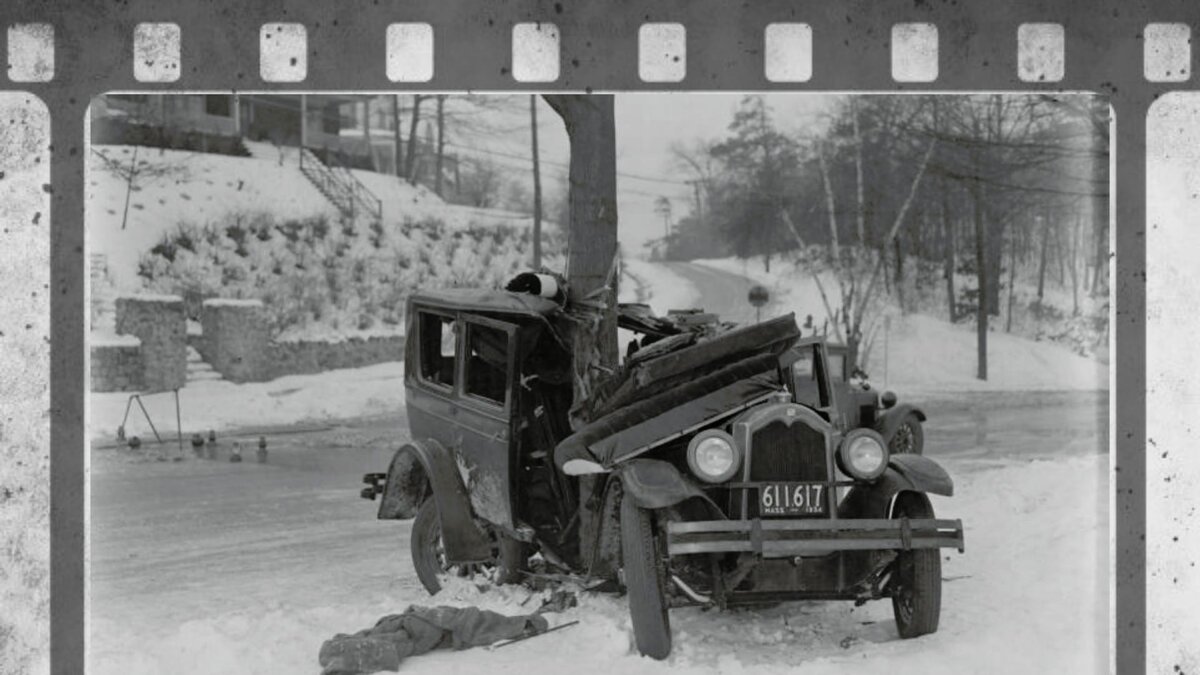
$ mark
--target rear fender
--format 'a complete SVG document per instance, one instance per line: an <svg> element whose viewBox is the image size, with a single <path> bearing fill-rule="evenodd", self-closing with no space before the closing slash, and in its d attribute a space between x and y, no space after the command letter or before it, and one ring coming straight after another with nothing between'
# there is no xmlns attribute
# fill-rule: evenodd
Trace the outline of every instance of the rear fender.
<svg viewBox="0 0 1200 675"><path fill-rule="evenodd" d="M900 492L908 491L953 496L953 482L947 472L936 462L923 456L906 454L891 456L888 467L879 479L870 485L853 487L839 506L838 512L839 518L890 518L892 502Z"/></svg>
<svg viewBox="0 0 1200 675"><path fill-rule="evenodd" d="M395 454L389 468L378 515L380 519L411 519L431 492L437 506L446 556L450 562L474 562L489 559L492 555L488 538L474 519L467 491L458 470L452 451L431 439L424 439L405 444Z"/></svg>
<svg viewBox="0 0 1200 675"><path fill-rule="evenodd" d="M879 412L874 427L876 431L880 433L886 442L890 441L892 436L901 423L909 413L913 413L923 423L927 418L923 410L910 404L900 403L889 409Z"/></svg>

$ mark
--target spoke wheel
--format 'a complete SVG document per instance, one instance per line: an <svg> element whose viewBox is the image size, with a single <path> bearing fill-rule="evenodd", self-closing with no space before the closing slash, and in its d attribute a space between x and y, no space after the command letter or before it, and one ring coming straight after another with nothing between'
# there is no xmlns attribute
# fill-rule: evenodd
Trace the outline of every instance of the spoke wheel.
<svg viewBox="0 0 1200 675"><path fill-rule="evenodd" d="M889 584L897 630L901 638L906 639L937 632L940 615L942 578L939 549L920 549L898 552ZM934 518L934 513L926 495L918 493L906 492L898 496L893 512L893 518L907 517L914 519Z"/></svg>
<svg viewBox="0 0 1200 675"><path fill-rule="evenodd" d="M893 433L888 443L890 454L921 454L923 449L923 430L919 418L913 413L908 413Z"/></svg>
<svg viewBox="0 0 1200 675"><path fill-rule="evenodd" d="M418 577L422 584L431 595L441 591L444 579L451 577L474 579L498 584L516 582L524 562L524 549L521 544L503 537L493 537L492 561L463 564L451 564L446 556L439 517L434 499L430 498L423 503L414 521L410 539L412 560Z"/></svg>

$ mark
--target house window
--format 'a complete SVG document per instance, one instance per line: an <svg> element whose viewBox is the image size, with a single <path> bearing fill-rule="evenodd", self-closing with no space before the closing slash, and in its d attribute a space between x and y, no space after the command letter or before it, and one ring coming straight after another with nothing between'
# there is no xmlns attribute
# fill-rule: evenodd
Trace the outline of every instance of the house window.
<svg viewBox="0 0 1200 675"><path fill-rule="evenodd" d="M454 318L426 312L422 312L419 317L420 347L420 372L422 379L435 384L452 387L454 383L455 361L457 342L457 332Z"/></svg>
<svg viewBox="0 0 1200 675"><path fill-rule="evenodd" d="M321 126L322 132L331 135L338 135L341 128L341 121L340 114L336 106L326 106L322 111Z"/></svg>
<svg viewBox="0 0 1200 675"><path fill-rule="evenodd" d="M206 114L210 115L227 117L231 117L231 96L227 95L204 95L205 110Z"/></svg>
<svg viewBox="0 0 1200 675"><path fill-rule="evenodd" d="M465 390L468 395L475 396L501 406L506 404L508 387L508 370L509 336L507 332L496 328L472 323L467 323L467 354Z"/></svg>

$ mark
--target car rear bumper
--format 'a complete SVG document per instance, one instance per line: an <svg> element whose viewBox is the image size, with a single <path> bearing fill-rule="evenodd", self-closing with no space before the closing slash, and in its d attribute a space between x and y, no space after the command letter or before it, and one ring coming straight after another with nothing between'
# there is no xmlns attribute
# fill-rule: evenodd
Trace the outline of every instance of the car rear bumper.
<svg viewBox="0 0 1200 675"><path fill-rule="evenodd" d="M827 554L835 551L858 550L898 550L952 548L964 551L964 535L961 520L903 518L899 519L849 519L835 520L767 519L670 522L667 529L667 548L670 555L731 552L750 552L769 558Z"/></svg>

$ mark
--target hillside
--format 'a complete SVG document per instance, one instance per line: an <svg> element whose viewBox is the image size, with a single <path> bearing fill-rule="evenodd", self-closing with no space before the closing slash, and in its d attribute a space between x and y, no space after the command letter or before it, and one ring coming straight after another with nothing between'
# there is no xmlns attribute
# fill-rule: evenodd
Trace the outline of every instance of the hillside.
<svg viewBox="0 0 1200 675"><path fill-rule="evenodd" d="M934 393L946 391L1041 390L1086 390L1107 389L1109 385L1108 369L1104 361L1094 356L1083 356L1073 344L1006 333L1001 321L994 322L988 338L989 380L976 380L976 335L973 323L950 323L943 314L938 314L927 297L919 311L901 312L893 297L884 297L877 310L879 317L890 317L890 329L881 320L870 345L865 367L873 383L909 393ZM820 292L809 270L776 260L770 273L765 272L761 259L742 260L728 258L694 262L731 273L749 276L770 289L776 313L795 312L801 324L810 314L818 331L826 316ZM831 273L822 273L821 278L827 293L836 294L836 282Z"/></svg>
<svg viewBox="0 0 1200 675"><path fill-rule="evenodd" d="M393 176L358 170L353 174L382 201L382 223L347 222L298 169L296 152L251 142L251 158L126 146L95 146L88 162L86 209L89 256L107 265L106 295L136 292L183 294L193 316L204 297L259 298L268 306L277 335L284 337L318 337L402 331L403 299L415 288L465 285L496 286L527 266L531 256L530 219L517 213L451 206L422 186L413 186ZM558 229L549 223L543 238L549 266L554 264Z"/></svg>

